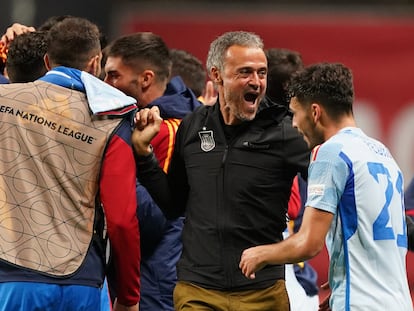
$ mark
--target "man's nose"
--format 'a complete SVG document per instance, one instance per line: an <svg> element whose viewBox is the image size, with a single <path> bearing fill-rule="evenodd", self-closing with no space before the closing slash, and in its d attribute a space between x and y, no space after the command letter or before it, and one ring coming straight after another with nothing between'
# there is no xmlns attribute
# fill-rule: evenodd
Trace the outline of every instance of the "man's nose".
<svg viewBox="0 0 414 311"><path fill-rule="evenodd" d="M260 82L260 78L257 72L253 72L251 76L250 83L252 87L256 90L259 88Z"/></svg>

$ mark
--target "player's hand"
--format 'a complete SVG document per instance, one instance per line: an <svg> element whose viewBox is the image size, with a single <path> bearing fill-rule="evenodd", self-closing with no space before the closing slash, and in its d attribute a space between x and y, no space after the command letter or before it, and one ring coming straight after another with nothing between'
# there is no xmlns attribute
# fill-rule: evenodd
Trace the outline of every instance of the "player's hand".
<svg viewBox="0 0 414 311"><path fill-rule="evenodd" d="M116 298L114 303L113 310L114 311L138 311L139 309L139 303L136 304L131 306L126 306L122 304L118 303L117 299Z"/></svg>
<svg viewBox="0 0 414 311"><path fill-rule="evenodd" d="M205 89L205 93L202 100L203 104L208 105L213 105L216 103L217 99L218 96L216 91L214 88L213 82L209 80L210 81L207 81Z"/></svg>
<svg viewBox="0 0 414 311"><path fill-rule="evenodd" d="M14 23L12 26L8 27L6 31L2 36L0 40L4 45L8 46L9 43L14 40L15 37L24 33L31 32L35 31L35 28L30 26L23 25L18 23Z"/></svg>
<svg viewBox="0 0 414 311"><path fill-rule="evenodd" d="M158 107L154 106L150 108L145 108L138 111L135 116L135 128L132 134L131 140L135 151L138 155L142 156L146 156L152 152L150 145L151 140L157 135L160 129L161 124L163 120L160 116L160 112Z"/></svg>
<svg viewBox="0 0 414 311"><path fill-rule="evenodd" d="M331 293L329 293L326 297L321 300L319 307L319 311L331 311L329 304L329 300L330 300ZM321 289L325 290L329 290L329 283L327 282L321 285Z"/></svg>
<svg viewBox="0 0 414 311"><path fill-rule="evenodd" d="M239 267L242 271L245 276L250 279L255 279L255 272L262 269L266 264L265 258L267 253L268 246L264 246L259 246L250 248L243 251L240 262Z"/></svg>

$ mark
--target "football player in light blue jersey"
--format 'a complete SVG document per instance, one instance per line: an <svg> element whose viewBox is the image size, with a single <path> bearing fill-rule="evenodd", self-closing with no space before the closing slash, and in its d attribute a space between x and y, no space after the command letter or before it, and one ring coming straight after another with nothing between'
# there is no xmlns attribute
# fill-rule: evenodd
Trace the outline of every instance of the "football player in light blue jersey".
<svg viewBox="0 0 414 311"><path fill-rule="evenodd" d="M386 310L413 311L413 306L408 286L406 269L407 235L403 197L403 179L401 171L388 150L382 143L365 135L362 130L356 127L352 107L354 95L351 70L341 64L322 63L309 66L294 76L290 86L292 94L290 107L294 115L293 124L303 134L306 141L313 150L308 179L308 198L303 221L299 232L280 243L254 247L247 249L242 253L240 265L243 274L249 278L254 278L265 265L291 263L309 259L319 253L325 242L330 256L329 283L331 290L330 299L321 303L320 310L347 311L371 311Z"/></svg>

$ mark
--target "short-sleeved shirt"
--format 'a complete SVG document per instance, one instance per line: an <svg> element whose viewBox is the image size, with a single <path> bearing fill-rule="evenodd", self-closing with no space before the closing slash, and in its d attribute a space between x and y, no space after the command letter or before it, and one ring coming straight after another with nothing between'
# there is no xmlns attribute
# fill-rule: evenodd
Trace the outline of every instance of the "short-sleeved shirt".
<svg viewBox="0 0 414 311"><path fill-rule="evenodd" d="M326 244L330 258L329 281L332 292L330 304L332 310L413 310L407 279L405 259L407 247L406 225L404 215L403 192L403 179L401 171L388 150L383 144L365 135L359 128L343 128L315 151L309 169L307 206L330 212L334 217L326 239Z"/></svg>

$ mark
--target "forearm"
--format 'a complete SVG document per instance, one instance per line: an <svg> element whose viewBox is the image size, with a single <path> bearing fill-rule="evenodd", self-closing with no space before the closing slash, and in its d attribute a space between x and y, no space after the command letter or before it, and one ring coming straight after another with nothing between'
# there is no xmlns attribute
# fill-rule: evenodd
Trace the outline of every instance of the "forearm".
<svg viewBox="0 0 414 311"><path fill-rule="evenodd" d="M333 215L327 212L317 210L308 206L305 211L302 225L298 233L291 236L285 240L279 243L259 246L250 248L243 251L240 263L240 267L244 275L249 278L255 278L255 272L261 269L268 264L279 264L292 263L304 261L317 255L323 247L326 234L330 226Z"/></svg>
<svg viewBox="0 0 414 311"><path fill-rule="evenodd" d="M137 228L129 227L123 227L111 225L108 224L108 235L111 242L111 253L113 264L114 262L116 277L116 292L119 302L127 306L138 303L140 298L140 265L141 255L139 237L139 232Z"/></svg>
<svg viewBox="0 0 414 311"><path fill-rule="evenodd" d="M315 256L321 251L322 247L309 243L306 238L302 237L298 234L293 234L286 239L278 243L262 246L268 248L263 259L267 264L282 264L295 263L305 261Z"/></svg>
<svg viewBox="0 0 414 311"><path fill-rule="evenodd" d="M147 190L150 194L153 199L157 204L163 212L167 218L175 218L180 215L176 215L173 211L173 198L170 189L167 176L164 172L159 166L154 154L152 152L146 156L135 156L137 171L137 177L139 181Z"/></svg>

